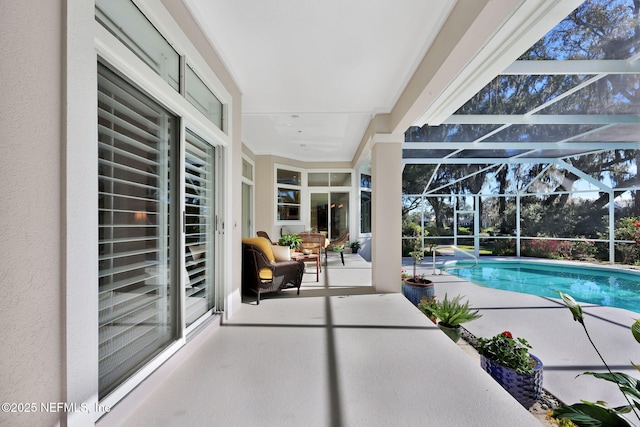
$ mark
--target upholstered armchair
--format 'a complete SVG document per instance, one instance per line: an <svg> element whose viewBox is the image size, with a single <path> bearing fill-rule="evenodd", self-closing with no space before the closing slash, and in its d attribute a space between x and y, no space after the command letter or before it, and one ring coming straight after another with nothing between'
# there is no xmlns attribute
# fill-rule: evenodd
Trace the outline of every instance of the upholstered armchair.
<svg viewBox="0 0 640 427"><path fill-rule="evenodd" d="M257 296L257 304L260 304L260 297L262 293L273 292L278 292L284 288L291 287L297 288L297 294L299 295L304 269L304 263L300 261L288 260L290 261L276 261L271 244L265 237L257 237L255 238L246 238L242 240L243 248L242 271L242 288L244 293L254 292Z"/></svg>

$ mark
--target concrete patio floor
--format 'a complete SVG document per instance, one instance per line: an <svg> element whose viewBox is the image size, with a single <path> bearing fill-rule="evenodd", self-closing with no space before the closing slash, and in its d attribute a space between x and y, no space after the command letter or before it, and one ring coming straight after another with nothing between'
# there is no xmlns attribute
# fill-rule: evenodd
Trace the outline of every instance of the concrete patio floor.
<svg viewBox="0 0 640 427"><path fill-rule="evenodd" d="M188 352L179 352L97 423L103 426L344 426L411 426L415 425L454 426L539 426L540 422L514 400L480 368L479 364L441 332L401 294L376 294L370 284L370 266L358 255L345 254L346 265L342 266L336 254L330 254L329 263L316 283L315 270L307 268L300 296L293 289L266 296L258 306L250 297L231 320L215 328L209 328L194 338ZM482 288L449 275L431 276L431 269L425 270L436 283L436 294L441 298L445 293L466 295L484 317L464 326L476 336L491 336L506 329L527 339L545 364L544 387L565 402L572 403L582 399L600 399L620 403L615 391L601 381L575 376L585 370L603 370L579 324L573 321L568 310L554 300ZM613 369L633 373L629 359L640 361L640 349L629 333L633 315L628 311L599 307L585 308L591 334Z"/></svg>

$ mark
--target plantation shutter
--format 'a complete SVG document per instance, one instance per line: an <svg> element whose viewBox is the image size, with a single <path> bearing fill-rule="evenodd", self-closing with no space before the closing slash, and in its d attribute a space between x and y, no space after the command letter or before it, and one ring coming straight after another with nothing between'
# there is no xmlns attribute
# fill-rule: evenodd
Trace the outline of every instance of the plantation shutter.
<svg viewBox="0 0 640 427"><path fill-rule="evenodd" d="M213 217L214 207L214 148L190 132L187 132L185 150L185 241L186 267L189 280L185 289L186 322L187 326L214 307L214 235Z"/></svg>
<svg viewBox="0 0 640 427"><path fill-rule="evenodd" d="M98 136L99 158L99 398L104 397L174 340L175 297L172 298L169 262L170 256L170 168L169 155L174 137L177 119L155 102L104 66L98 65Z"/></svg>

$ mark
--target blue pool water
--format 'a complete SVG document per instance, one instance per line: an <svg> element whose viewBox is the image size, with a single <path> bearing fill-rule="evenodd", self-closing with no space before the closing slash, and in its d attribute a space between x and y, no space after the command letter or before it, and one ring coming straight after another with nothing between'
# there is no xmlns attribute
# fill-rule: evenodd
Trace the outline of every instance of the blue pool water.
<svg viewBox="0 0 640 427"><path fill-rule="evenodd" d="M478 285L486 287L536 295L546 297L559 298L557 290L571 295L576 301L625 309L640 313L640 274L621 270L526 262L482 261L475 268L459 268L445 270L450 274L455 275Z"/></svg>

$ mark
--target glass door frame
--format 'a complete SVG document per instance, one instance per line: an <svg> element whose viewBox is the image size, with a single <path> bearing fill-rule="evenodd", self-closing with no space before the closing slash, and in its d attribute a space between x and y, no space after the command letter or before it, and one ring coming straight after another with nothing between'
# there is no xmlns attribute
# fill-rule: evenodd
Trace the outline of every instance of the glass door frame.
<svg viewBox="0 0 640 427"><path fill-rule="evenodd" d="M332 194L346 194L347 203L348 203L347 209L349 209L346 220L346 228L351 234L354 220L354 216L352 207L353 203L353 189L349 187L311 187L308 192L308 222L311 229L314 229L314 224L311 222L313 206L311 205L312 199L314 194L322 194L327 196L327 226L326 235L329 240L333 240L339 237L340 233L338 230L337 235L333 235L332 230L333 222L332 205ZM316 231L321 232L321 229Z"/></svg>

